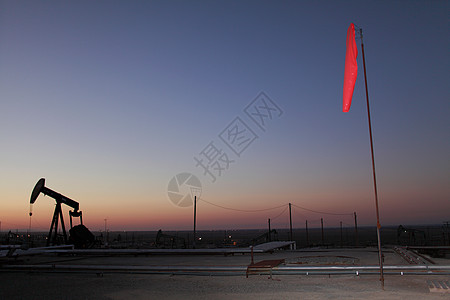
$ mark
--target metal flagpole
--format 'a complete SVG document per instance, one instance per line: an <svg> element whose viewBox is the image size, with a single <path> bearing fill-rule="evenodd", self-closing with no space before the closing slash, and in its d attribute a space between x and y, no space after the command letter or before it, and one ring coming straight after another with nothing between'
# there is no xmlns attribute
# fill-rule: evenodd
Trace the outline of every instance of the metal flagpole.
<svg viewBox="0 0 450 300"><path fill-rule="evenodd" d="M380 279L383 290L384 288L383 261L381 245L380 230L381 227L379 217L379 211L377 189L376 178L375 165L374 154L372 133L371 124L370 111L368 91L366 71L364 49L362 28L360 28L361 44L362 55L363 63L364 74L366 94L366 98L368 118L369 131L370 139L370 143L372 162L373 175L374 191L376 211L377 223L377 233L378 251L380 271Z"/></svg>

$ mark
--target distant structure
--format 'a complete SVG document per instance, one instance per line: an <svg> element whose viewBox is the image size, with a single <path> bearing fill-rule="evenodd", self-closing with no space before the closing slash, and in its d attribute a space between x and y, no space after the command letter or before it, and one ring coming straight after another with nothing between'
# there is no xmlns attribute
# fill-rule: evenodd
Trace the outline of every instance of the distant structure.
<svg viewBox="0 0 450 300"><path fill-rule="evenodd" d="M158 248L186 248L186 243L184 238L172 235L164 234L161 229L160 229L157 234L156 239L156 243L155 243Z"/></svg>
<svg viewBox="0 0 450 300"><path fill-rule="evenodd" d="M69 242L67 236L62 212L61 203L73 208L73 211L69 211L70 221L70 232L71 236L70 240L76 247L83 248L93 243L95 239L93 235L82 223L82 213L79 209L79 203L69 198L46 187L45 186L45 179L41 178L34 187L30 199L30 206L35 203L40 193L47 195L56 200L56 204L47 240L47 246L60 244L61 242L58 236L58 223L61 222L61 227L63 234L63 241L66 245ZM72 227L72 217L80 217L80 225ZM30 218L32 215L31 208L30 210Z"/></svg>
<svg viewBox="0 0 450 300"><path fill-rule="evenodd" d="M401 244L412 245L419 245L417 244L424 245L426 242L426 235L424 231L412 228L407 228L401 225L397 228L397 242L400 246ZM407 238L405 239L404 235L405 236L406 234Z"/></svg>
<svg viewBox="0 0 450 300"><path fill-rule="evenodd" d="M278 234L276 230L274 229L264 233L257 237L251 240L251 244L254 245L255 245L272 241L278 241Z"/></svg>

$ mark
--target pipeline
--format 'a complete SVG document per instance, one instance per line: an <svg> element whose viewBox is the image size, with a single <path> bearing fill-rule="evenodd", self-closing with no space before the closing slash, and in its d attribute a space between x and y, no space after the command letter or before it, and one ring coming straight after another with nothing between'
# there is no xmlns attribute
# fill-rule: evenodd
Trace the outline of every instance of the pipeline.
<svg viewBox="0 0 450 300"><path fill-rule="evenodd" d="M51 247L43 247L41 248L31 248L27 250L15 249L13 254L9 255L14 257L35 255L40 254L74 255L81 255L86 256L90 255L94 256L96 255L100 256L109 255L113 256L124 255L230 255L251 253L251 249L68 249L54 249ZM254 250L255 253L263 253L266 251L258 249L260 250ZM71 244L70 248L74 248Z"/></svg>
<svg viewBox="0 0 450 300"><path fill-rule="evenodd" d="M149 266L115 265L66 265L44 264L42 265L4 265L0 267L0 271L23 272L48 272L65 273L78 272L103 274L108 273L156 274L187 275L229 276L232 275L246 275L247 266ZM379 266L283 266L279 266L268 270L262 270L256 274L291 275L372 275L378 274ZM444 266L428 266L424 265L410 266L391 266L383 266L386 275L450 275L450 265Z"/></svg>
<svg viewBox="0 0 450 300"><path fill-rule="evenodd" d="M379 274L379 266L302 266L279 266L272 269L272 274L277 275L337 275L374 275ZM389 275L450 275L450 265L446 266L432 265L416 265L412 266L394 265L385 265L383 268L383 273Z"/></svg>

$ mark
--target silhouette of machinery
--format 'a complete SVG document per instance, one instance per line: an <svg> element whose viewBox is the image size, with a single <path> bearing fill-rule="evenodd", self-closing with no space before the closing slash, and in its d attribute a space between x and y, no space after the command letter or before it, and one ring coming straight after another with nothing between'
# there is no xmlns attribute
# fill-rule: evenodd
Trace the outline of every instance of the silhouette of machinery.
<svg viewBox="0 0 450 300"><path fill-rule="evenodd" d="M257 237L251 240L251 244L253 245L257 245L257 244L269 242L274 241L278 241L278 234L276 230L274 229L264 233ZM273 234L273 239L272 237Z"/></svg>
<svg viewBox="0 0 450 300"><path fill-rule="evenodd" d="M157 234L156 239L156 246L160 248L186 248L186 243L184 238L172 235L164 234L161 229L160 229Z"/></svg>
<svg viewBox="0 0 450 300"><path fill-rule="evenodd" d="M416 243L425 244L426 242L426 235L424 231L412 228L408 228L401 225L397 228L397 243L400 244L405 243L409 245L416 245ZM408 238L407 240L401 237L405 235L403 234L407 234Z"/></svg>
<svg viewBox="0 0 450 300"><path fill-rule="evenodd" d="M95 239L94 235L82 224L82 211L79 211L79 203L65 196L46 187L45 186L45 179L41 178L35 186L32 192L30 200L30 204L34 204L36 200L41 193L55 199L56 203L51 225L48 236L47 242L47 246L59 244L58 235L58 230L59 220L63 235L64 243L67 244L68 242L61 205L64 204L74 209L73 211L69 211L70 221L70 242L74 244L78 248L85 248L94 243ZM80 217L80 225L72 226L72 217ZM30 210L30 218L32 214Z"/></svg>

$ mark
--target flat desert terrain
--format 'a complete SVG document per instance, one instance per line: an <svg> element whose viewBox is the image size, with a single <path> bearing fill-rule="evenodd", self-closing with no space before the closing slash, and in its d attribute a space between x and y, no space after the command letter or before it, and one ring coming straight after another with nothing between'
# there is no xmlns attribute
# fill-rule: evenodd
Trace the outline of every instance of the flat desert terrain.
<svg viewBox="0 0 450 300"><path fill-rule="evenodd" d="M35 266L51 265L58 266L99 266L100 270L103 266L156 266L245 267L250 264L251 255L194 255L90 256L65 256L48 254L20 258L13 262L3 263L4 268L0 268L0 299L183 299L409 299L450 299L450 294L443 289L436 291L430 291L428 281L450 281L450 276L447 271L431 275L412 273L386 272L384 291L381 287L378 274L325 274L315 275L297 274L283 275L275 274L271 276L266 272L246 276L244 272L232 274L210 273L187 274L174 272L157 273L133 271L83 270L74 271L60 270L16 270L5 267L12 264ZM354 266L377 265L377 248L340 249L279 250L272 253L260 253L254 255L254 262L266 260L285 259L284 266ZM392 249L384 249L385 265L408 266L407 262ZM449 258L435 259L435 265L450 265Z"/></svg>

